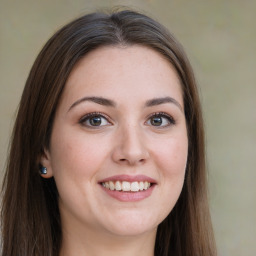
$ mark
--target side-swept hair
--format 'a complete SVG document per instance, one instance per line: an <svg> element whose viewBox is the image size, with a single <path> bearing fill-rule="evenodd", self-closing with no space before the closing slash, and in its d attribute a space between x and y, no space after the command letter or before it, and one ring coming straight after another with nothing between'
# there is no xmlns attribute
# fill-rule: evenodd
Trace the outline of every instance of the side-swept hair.
<svg viewBox="0 0 256 256"><path fill-rule="evenodd" d="M155 256L216 256L216 251L208 205L206 179L204 133L200 103L196 84L191 66L181 45L164 27L154 20L142 14L128 10L110 13L95 13L83 16L73 21L62 28L51 37L39 54L28 77L21 99L12 137L10 151L2 190L3 196L1 213L2 223L2 256L58 256L62 239L62 234L58 204L58 194L54 179L42 179L38 172L39 159L44 149L49 147L54 116L57 107L68 77L75 64L89 52L99 47L111 45L141 45L149 47L163 55L176 70L182 86L184 105L189 144L187 164L184 186L177 203L169 215L158 227L155 248Z"/></svg>

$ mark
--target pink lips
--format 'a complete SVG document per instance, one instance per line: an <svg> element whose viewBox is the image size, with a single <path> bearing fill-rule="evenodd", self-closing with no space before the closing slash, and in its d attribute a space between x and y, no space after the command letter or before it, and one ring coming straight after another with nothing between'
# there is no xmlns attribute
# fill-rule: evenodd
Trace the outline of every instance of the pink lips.
<svg viewBox="0 0 256 256"><path fill-rule="evenodd" d="M117 176L112 176L102 180L99 183L104 192L105 192L110 196L122 202L132 202L139 201L145 199L151 195L156 185L156 181L153 179L147 176L143 175L129 176L131 175L115 175ZM109 181L114 181L112 182L118 181L122 182L123 181L131 182L142 181L147 181L151 183L151 187L146 190L135 192L126 192L122 191L110 190L102 186L101 184Z"/></svg>

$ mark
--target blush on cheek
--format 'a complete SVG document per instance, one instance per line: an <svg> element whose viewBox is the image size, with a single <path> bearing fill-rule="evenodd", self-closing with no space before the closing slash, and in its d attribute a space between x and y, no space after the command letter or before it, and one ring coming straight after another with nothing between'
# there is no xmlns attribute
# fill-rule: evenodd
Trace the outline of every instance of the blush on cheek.
<svg viewBox="0 0 256 256"><path fill-rule="evenodd" d="M159 160L157 162L162 164L161 169L165 170L169 170L168 172L175 174L176 173L182 173L185 171L187 160L187 153L188 155L186 143L170 143L165 146L166 147L162 147L157 150L156 150L158 157Z"/></svg>

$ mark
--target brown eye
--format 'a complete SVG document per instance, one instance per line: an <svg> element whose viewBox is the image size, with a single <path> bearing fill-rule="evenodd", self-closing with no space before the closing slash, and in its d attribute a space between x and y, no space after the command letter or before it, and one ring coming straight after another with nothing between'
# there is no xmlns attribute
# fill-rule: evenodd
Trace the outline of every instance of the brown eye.
<svg viewBox="0 0 256 256"><path fill-rule="evenodd" d="M82 125L91 128L96 128L106 126L111 124L108 120L107 118L100 114L94 113L90 113L85 116L79 121Z"/></svg>
<svg viewBox="0 0 256 256"><path fill-rule="evenodd" d="M90 124L90 125L95 126L100 126L102 122L102 118L98 116L94 116L96 117L92 117L88 119L88 120Z"/></svg>
<svg viewBox="0 0 256 256"><path fill-rule="evenodd" d="M175 123L174 119L169 115L165 113L155 113L150 116L146 123L148 125L156 127L163 128L167 127L171 125L174 125Z"/></svg>
<svg viewBox="0 0 256 256"><path fill-rule="evenodd" d="M156 126L161 126L162 124L162 117L157 117L156 115L154 118L153 116L150 120L151 125Z"/></svg>

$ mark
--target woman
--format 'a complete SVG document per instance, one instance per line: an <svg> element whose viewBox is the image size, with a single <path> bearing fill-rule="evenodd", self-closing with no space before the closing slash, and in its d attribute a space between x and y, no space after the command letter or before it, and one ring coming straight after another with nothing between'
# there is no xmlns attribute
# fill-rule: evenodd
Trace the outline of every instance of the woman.
<svg viewBox="0 0 256 256"><path fill-rule="evenodd" d="M159 256L174 255L216 255L215 247L207 199L204 147L204 136L201 109L193 73L188 60L181 46L165 28L147 16L131 11L127 10L110 14L95 13L81 17L62 28L48 41L37 58L29 75L22 97L14 129L8 165L3 187L2 226L3 245L2 256L27 256L120 255L155 255Z"/></svg>

